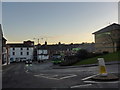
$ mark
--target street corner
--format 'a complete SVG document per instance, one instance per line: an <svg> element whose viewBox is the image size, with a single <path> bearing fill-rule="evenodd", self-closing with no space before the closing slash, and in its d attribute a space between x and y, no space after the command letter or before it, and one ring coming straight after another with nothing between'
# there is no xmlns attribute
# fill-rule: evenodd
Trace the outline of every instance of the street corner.
<svg viewBox="0 0 120 90"><path fill-rule="evenodd" d="M110 83L108 84L113 83L120 83L120 74L118 73L110 73L106 76L102 76L99 74L94 75L87 77L86 77L81 80L85 83L94 83L92 84L99 83Z"/></svg>
<svg viewBox="0 0 120 90"><path fill-rule="evenodd" d="M109 73L105 76L101 76L100 74L91 78L92 80L97 81L116 81L120 80L119 75L113 74L114 73Z"/></svg>

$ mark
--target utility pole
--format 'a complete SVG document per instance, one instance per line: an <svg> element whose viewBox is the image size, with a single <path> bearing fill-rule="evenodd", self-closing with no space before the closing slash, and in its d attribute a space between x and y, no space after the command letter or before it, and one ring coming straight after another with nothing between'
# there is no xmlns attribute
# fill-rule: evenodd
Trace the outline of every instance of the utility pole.
<svg viewBox="0 0 120 90"><path fill-rule="evenodd" d="M39 43L39 38L38 40L38 45Z"/></svg>
<svg viewBox="0 0 120 90"><path fill-rule="evenodd" d="M39 42L39 38L34 38L32 39L37 39L38 43L39 45L40 43Z"/></svg>

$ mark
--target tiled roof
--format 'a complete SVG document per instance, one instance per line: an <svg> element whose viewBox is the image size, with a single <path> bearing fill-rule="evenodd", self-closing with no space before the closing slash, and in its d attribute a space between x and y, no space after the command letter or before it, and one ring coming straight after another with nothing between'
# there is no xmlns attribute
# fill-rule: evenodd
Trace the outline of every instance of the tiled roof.
<svg viewBox="0 0 120 90"><path fill-rule="evenodd" d="M11 47L33 47L35 46L28 45L21 43L8 43L7 45Z"/></svg>
<svg viewBox="0 0 120 90"><path fill-rule="evenodd" d="M120 24L118 24L114 23L100 30L93 33L91 34L96 34L106 32L113 30L117 30L116 29L120 30Z"/></svg>
<svg viewBox="0 0 120 90"><path fill-rule="evenodd" d="M8 41L3 37L1 38L5 41Z"/></svg>

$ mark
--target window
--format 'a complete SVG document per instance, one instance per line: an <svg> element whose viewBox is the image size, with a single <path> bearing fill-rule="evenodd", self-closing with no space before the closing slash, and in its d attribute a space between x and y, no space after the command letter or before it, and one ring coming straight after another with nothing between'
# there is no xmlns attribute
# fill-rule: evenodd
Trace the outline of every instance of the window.
<svg viewBox="0 0 120 90"><path fill-rule="evenodd" d="M27 52L27 55L29 55L29 52Z"/></svg>
<svg viewBox="0 0 120 90"><path fill-rule="evenodd" d="M23 50L23 48L20 49Z"/></svg>
<svg viewBox="0 0 120 90"><path fill-rule="evenodd" d="M29 48L26 49L29 50Z"/></svg>
<svg viewBox="0 0 120 90"><path fill-rule="evenodd" d="M21 52L21 55L23 55L23 52Z"/></svg>
<svg viewBox="0 0 120 90"><path fill-rule="evenodd" d="M12 49L15 50L15 48Z"/></svg>
<svg viewBox="0 0 120 90"><path fill-rule="evenodd" d="M15 55L15 52L13 52L13 55Z"/></svg>

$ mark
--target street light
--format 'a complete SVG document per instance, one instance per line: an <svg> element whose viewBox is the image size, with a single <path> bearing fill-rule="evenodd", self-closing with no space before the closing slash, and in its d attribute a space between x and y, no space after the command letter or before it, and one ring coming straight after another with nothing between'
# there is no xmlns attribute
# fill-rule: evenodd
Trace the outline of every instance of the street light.
<svg viewBox="0 0 120 90"><path fill-rule="evenodd" d="M32 39L37 39L38 41L38 45L39 43L39 38L34 38Z"/></svg>

